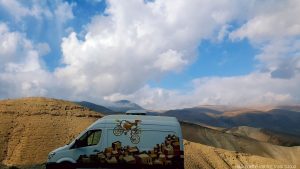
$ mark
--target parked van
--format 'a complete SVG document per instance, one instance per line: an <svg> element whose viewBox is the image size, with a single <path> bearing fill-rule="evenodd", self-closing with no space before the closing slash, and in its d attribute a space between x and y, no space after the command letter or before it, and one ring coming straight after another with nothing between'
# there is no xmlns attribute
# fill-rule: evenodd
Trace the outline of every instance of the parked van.
<svg viewBox="0 0 300 169"><path fill-rule="evenodd" d="M46 166L47 169L58 168L165 168L184 169L184 149L181 129L178 120L174 117L157 116L137 115L133 115L131 113L128 115L108 115L96 121L83 132L73 141L69 144L59 148L49 153L48 160Z"/></svg>

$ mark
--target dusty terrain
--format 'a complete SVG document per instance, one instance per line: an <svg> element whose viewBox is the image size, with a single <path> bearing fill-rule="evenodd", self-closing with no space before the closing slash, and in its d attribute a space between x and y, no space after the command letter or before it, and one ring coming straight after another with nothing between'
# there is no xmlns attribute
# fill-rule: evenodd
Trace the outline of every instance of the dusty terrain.
<svg viewBox="0 0 300 169"><path fill-rule="evenodd" d="M14 165L20 167L36 165L34 168L44 168L41 164L45 163L48 153L52 150L69 142L73 137L77 135L93 122L97 119L102 117L102 115L94 112L70 102L61 100L41 98L25 98L27 99L7 100L0 101L0 164L0 168L5 167L1 164L10 165ZM290 162L284 158L280 159L275 159L241 153L236 152L236 149L231 149L234 151L225 150L191 142L185 141L185 169L208 168L236 168L241 165L277 165L290 164ZM203 139L207 137L209 142L215 136L215 142L221 142L224 138L213 135L206 133L200 132L198 133L191 133L191 135L202 135Z"/></svg>
<svg viewBox="0 0 300 169"><path fill-rule="evenodd" d="M198 125L187 123L181 123L183 133L183 137L188 140L202 144L223 149L245 153L255 155L261 156L274 159L287 161L291 164L300 164L300 146L288 147L276 145L265 142L261 142L251 138L243 136L237 135L233 135L222 131L216 130Z"/></svg>
<svg viewBox="0 0 300 169"><path fill-rule="evenodd" d="M47 158L47 154L52 150L69 142L71 138L79 134L84 129L97 119L103 116L98 113L92 112L87 109L66 101L40 98L26 98L28 99L8 100L0 101L0 160L3 164L10 165L26 165L37 164L45 162Z"/></svg>
<svg viewBox="0 0 300 169"><path fill-rule="evenodd" d="M248 137L254 139L258 141L265 142L277 145L286 146L299 146L300 144L300 138L299 136L291 135L283 133L276 132L269 130L260 128L256 128L247 126L237 126L239 127L235 127L228 129L224 129L222 130L223 132L235 135Z"/></svg>
<svg viewBox="0 0 300 169"><path fill-rule="evenodd" d="M221 169L245 167L251 167L251 166L259 168L265 165L272 166L277 166L291 164L287 162L264 157L235 152L212 147L208 146L187 141L183 144L185 145L185 169L195 169L199 168L210 169Z"/></svg>

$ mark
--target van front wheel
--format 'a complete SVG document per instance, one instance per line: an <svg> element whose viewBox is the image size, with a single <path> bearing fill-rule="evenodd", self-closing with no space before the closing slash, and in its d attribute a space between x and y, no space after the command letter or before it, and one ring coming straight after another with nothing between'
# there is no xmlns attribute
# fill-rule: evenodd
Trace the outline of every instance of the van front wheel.
<svg viewBox="0 0 300 169"><path fill-rule="evenodd" d="M60 162L59 169L76 169L74 165L75 164L73 164L69 162L62 162L61 164Z"/></svg>

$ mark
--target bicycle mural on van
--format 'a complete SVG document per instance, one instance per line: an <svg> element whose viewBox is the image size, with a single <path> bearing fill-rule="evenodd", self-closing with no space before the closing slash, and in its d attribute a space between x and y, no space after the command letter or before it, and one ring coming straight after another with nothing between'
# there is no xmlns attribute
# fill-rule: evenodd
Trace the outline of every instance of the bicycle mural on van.
<svg viewBox="0 0 300 169"><path fill-rule="evenodd" d="M138 144L140 142L140 138L141 130L139 126L138 126L141 122L141 120L136 120L133 122L131 122L127 120L115 120L117 121L117 125L116 126L113 130L113 134L116 136L119 136L123 134L123 132L126 136L128 132L129 134L130 132L130 139L133 144Z"/></svg>

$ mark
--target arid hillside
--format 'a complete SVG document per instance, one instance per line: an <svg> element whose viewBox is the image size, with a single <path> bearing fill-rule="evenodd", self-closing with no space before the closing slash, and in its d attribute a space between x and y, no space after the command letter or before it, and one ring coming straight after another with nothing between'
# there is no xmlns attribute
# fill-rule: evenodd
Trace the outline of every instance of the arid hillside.
<svg viewBox="0 0 300 169"><path fill-rule="evenodd" d="M227 129L224 129L223 132L239 136L243 136L248 137L254 139L258 141L265 142L277 145L286 146L300 146L300 136L292 135L284 133L275 132L270 130L259 128L255 128L247 126L240 126L231 128Z"/></svg>
<svg viewBox="0 0 300 169"><path fill-rule="evenodd" d="M276 166L278 167L290 164L289 162L277 160L271 158L267 158L259 156L251 155L243 153L216 148L208 146L193 142L185 141L185 168L188 169L227 169L236 168L251 167L261 168L264 166Z"/></svg>
<svg viewBox="0 0 300 169"><path fill-rule="evenodd" d="M288 147L271 144L266 142L262 142L248 137L234 134L232 134L202 126L199 125L182 122L181 125L183 133L183 137L187 140L206 145L218 148L250 154L255 155L261 156L274 159L287 161L291 164L300 164L299 158L300 156L300 146Z"/></svg>
<svg viewBox="0 0 300 169"><path fill-rule="evenodd" d="M27 165L44 163L47 158L47 154L52 150L69 142L71 138L77 135L98 118L103 116L99 113L92 112L87 109L72 103L60 100L40 98L25 98L27 99L7 100L0 101L0 162L7 165Z"/></svg>
<svg viewBox="0 0 300 169"><path fill-rule="evenodd" d="M13 165L22 168L30 168L35 165L35 169L45 168L42 164L46 162L47 154L52 150L69 142L73 137L77 135L97 119L102 117L101 113L96 113L73 103L61 100L41 98L24 98L26 99L8 100L0 100L0 168L5 168L5 165L9 166ZM185 141L185 169L210 168L222 169L225 168L235 168L239 166L256 165L269 165L290 164L288 161L268 158L225 150L187 141ZM220 139L218 136L216 139Z"/></svg>

